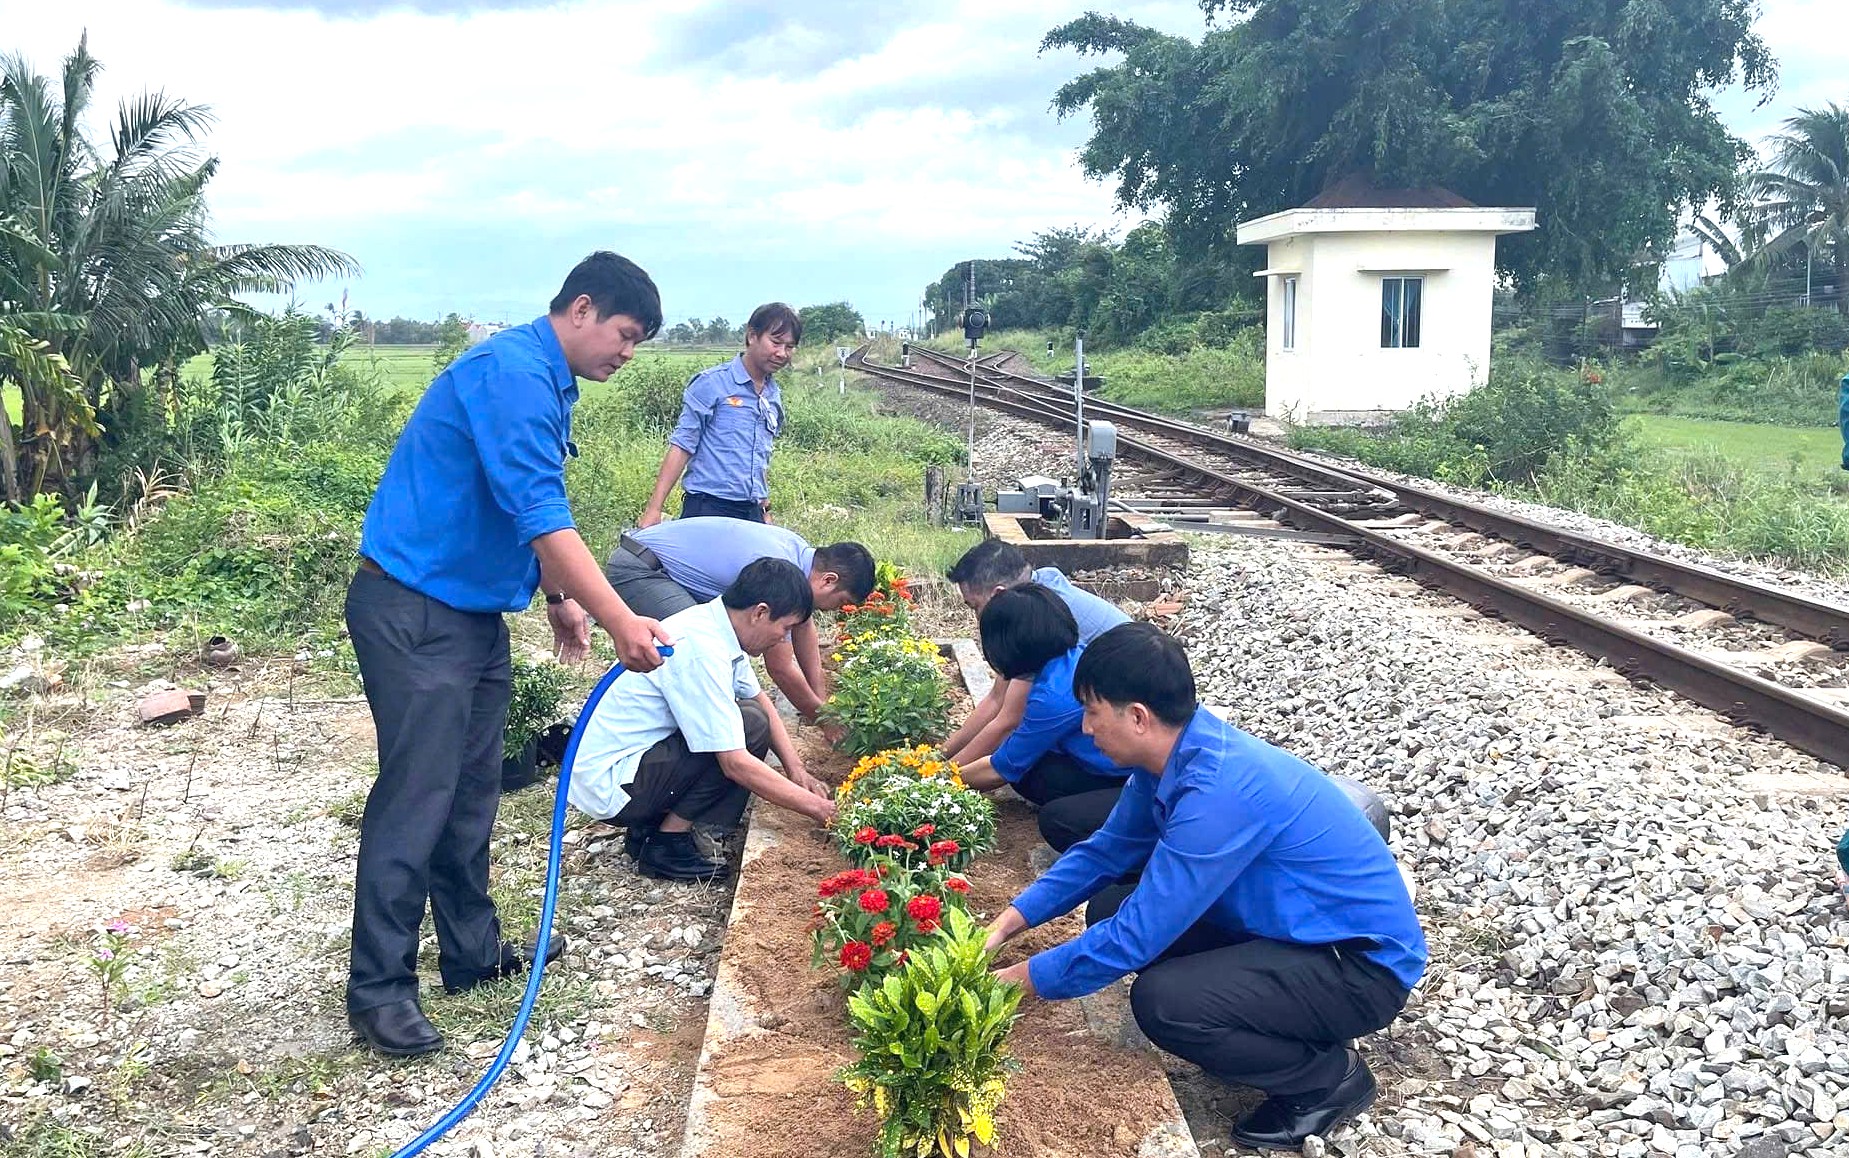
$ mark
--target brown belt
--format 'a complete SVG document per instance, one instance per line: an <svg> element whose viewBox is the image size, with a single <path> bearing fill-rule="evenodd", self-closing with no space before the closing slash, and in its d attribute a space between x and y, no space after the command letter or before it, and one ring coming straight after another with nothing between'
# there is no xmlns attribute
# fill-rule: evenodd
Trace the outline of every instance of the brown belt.
<svg viewBox="0 0 1849 1158"><path fill-rule="evenodd" d="M389 577L385 571L374 561L368 557L361 555L359 559L358 569L363 572Z"/></svg>
<svg viewBox="0 0 1849 1158"><path fill-rule="evenodd" d="M619 547L636 558L646 566L654 570L663 571L665 568L659 558L652 550L641 544L625 533L619 536Z"/></svg>

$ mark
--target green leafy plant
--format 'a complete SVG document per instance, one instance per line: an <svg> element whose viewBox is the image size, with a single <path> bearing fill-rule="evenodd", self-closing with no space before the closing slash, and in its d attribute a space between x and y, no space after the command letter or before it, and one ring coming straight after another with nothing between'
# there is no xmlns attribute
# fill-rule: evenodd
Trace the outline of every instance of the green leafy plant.
<svg viewBox="0 0 1849 1158"><path fill-rule="evenodd" d="M549 659L533 659L517 654L512 657L512 689L504 736L504 754L510 758L518 755L534 737L558 719L564 695L571 685L571 675L565 668Z"/></svg>
<svg viewBox="0 0 1849 1158"><path fill-rule="evenodd" d="M843 980L853 985L864 979L876 980L907 961L909 952L940 928L947 908L964 909L969 883L944 867L949 856L933 857L930 866L913 868L886 854L871 859L871 867L847 869L819 882L813 942L812 964L818 967L831 963L842 969ZM895 834L890 840L921 846L931 838L927 831L911 842ZM871 849L878 835L868 829L864 843Z"/></svg>
<svg viewBox="0 0 1849 1158"><path fill-rule="evenodd" d="M912 868L945 864L960 868L993 846L996 829L995 806L985 795L968 789L946 777L911 779L901 776L889 776L874 782L871 789L838 801L838 812L830 831L846 856L857 863L870 864L875 856L884 855Z"/></svg>
<svg viewBox="0 0 1849 1158"><path fill-rule="evenodd" d="M901 646L869 649L863 654L848 657L838 672L835 691L823 708L823 718L846 729L841 745L851 755L864 756L892 747L941 738L948 726L947 686L937 656Z"/></svg>
<svg viewBox="0 0 1849 1158"><path fill-rule="evenodd" d="M121 989L132 951L129 935L130 927L124 920L114 920L104 926L90 952L88 960L89 966L100 982L102 1002L102 1019L107 1022L112 1000Z"/></svg>
<svg viewBox="0 0 1849 1158"><path fill-rule="evenodd" d="M875 984L868 982L848 999L849 1017L859 1058L838 1073L862 1109L870 1105L882 1118L877 1151L883 1158L936 1155L940 1158L968 1158L970 1137L989 1147L996 1143L993 1115L1005 1092L1005 1075L1018 1067L1005 1046L1022 996L1019 987L999 980L990 972L983 931L961 910L946 909L943 928L933 943L914 948L905 964Z"/></svg>

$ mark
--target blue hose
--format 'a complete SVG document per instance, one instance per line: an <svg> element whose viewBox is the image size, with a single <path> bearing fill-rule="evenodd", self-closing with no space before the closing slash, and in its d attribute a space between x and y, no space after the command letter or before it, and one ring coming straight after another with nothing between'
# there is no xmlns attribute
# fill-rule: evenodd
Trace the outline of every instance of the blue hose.
<svg viewBox="0 0 1849 1158"><path fill-rule="evenodd" d="M619 661L594 687L572 730L562 760L558 780L541 914L528 981L514 1022L500 1050L484 1074L459 1103L417 1137L393 1154L392 1158L411 1158L424 1150L466 1117L500 1078L523 1037L543 980L545 948L549 941L557 900L567 808L567 793L575 757L593 709L625 668ZM659 646L659 652L664 658L673 654L672 646Z"/></svg>

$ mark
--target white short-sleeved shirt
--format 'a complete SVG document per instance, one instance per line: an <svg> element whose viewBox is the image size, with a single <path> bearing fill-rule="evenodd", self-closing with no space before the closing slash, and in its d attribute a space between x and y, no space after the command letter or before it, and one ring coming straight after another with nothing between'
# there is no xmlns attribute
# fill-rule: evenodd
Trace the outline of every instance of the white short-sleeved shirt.
<svg viewBox="0 0 1849 1158"><path fill-rule="evenodd" d="M592 709L573 762L567 800L584 814L601 819L614 817L630 799L626 788L633 780L644 752L678 730L692 752L738 751L747 745L737 700L753 698L762 692L748 657L740 646L721 600L715 599L668 617L663 623L676 642L673 655L652 672L620 674Z"/></svg>

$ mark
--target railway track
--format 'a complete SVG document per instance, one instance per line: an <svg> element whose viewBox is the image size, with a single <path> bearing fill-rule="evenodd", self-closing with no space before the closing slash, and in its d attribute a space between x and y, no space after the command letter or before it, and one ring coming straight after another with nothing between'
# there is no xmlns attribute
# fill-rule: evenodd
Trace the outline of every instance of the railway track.
<svg viewBox="0 0 1849 1158"><path fill-rule="evenodd" d="M1660 684L1743 725L1757 727L1826 762L1849 763L1849 609L1696 565L1585 536L1360 470L1334 467L1261 441L1085 397L1085 416L1111 421L1118 429L1120 454L1139 468L1133 484L1151 496L1130 505L1188 528L1233 529L1207 520L1228 507L1258 512L1285 528L1365 554L1386 569L1446 591L1489 613L1605 660L1620 673ZM1072 386L1005 369L993 354L974 367L977 403L1023 419L1073 430ZM968 400L971 368L963 358L914 347L913 369L873 363L857 350L848 366L889 382Z"/></svg>

